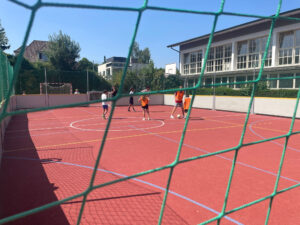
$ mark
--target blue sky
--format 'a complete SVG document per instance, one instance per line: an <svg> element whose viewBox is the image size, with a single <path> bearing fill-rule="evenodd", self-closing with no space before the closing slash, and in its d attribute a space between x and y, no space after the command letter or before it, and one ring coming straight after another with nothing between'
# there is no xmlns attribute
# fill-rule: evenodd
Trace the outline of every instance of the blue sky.
<svg viewBox="0 0 300 225"><path fill-rule="evenodd" d="M38 10L29 39L29 43L33 40L48 40L49 34L58 33L59 29L64 33L70 35L72 39L79 43L81 48L80 57L85 57L97 63L102 63L104 55L108 58L114 56L127 56L130 42L132 37L137 16L137 12L132 12L101 10L90 10L84 9L44 7ZM213 16L147 10L143 14L136 40L142 49L146 47L150 49L151 55L156 67L163 67L167 64L176 62L178 65L178 53L166 47L168 45L206 34L211 31L213 20ZM11 53L16 49L21 46L30 16L30 10L26 9L7 0L0 0L0 18L2 26L4 27L11 46L6 52ZM278 5L278 0L226 0L224 10L234 12L269 16L275 13ZM194 10L211 11L218 11L222 0L149 0L149 5L172 8L178 8ZM112 6L139 7L143 5L144 0L87 0L83 1L73 0L49 0L46 2L51 2L100 5ZM226 16L221 16L217 25L217 30L221 30L250 21L254 18ZM296 8L300 8L300 0L282 0L282 5L281 12L291 10ZM37 1L31 0L18 0L30 5Z"/></svg>

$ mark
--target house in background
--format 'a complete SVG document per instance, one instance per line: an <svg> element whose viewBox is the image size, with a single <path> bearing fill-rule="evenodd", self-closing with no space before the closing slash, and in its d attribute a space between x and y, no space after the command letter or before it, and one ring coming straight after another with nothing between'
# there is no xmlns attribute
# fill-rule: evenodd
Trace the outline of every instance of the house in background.
<svg viewBox="0 0 300 225"><path fill-rule="evenodd" d="M263 60L264 53L271 25L271 19L259 19L254 21L243 24L219 31L214 33L213 41L208 56L204 73L203 80L204 85L215 83L228 83L248 81L256 79ZM279 78L300 76L300 22L295 20L278 19L275 24L264 64L264 70L262 78ZM179 48L180 63L179 67L182 78L186 81L184 86L192 86L196 84L204 62L204 58L210 34L202 36L169 45L168 47L172 48L178 46ZM294 78L295 79L268 80L269 87L274 89L283 88L289 88L291 89L300 87L300 79ZM280 16L300 18L300 9L293 10L281 13ZM234 85L228 85L232 88L241 88L239 83Z"/></svg>
<svg viewBox="0 0 300 225"><path fill-rule="evenodd" d="M112 57L105 60L107 61L98 66L98 75L99 75L108 80L110 80L111 79L113 74L117 72L121 71L124 69L127 58L125 57ZM130 58L130 61L128 66L128 70L134 71L138 71L148 66L150 64L138 63L138 61L136 59Z"/></svg>
<svg viewBox="0 0 300 225"><path fill-rule="evenodd" d="M172 63L170 64L166 64L165 67L165 77L169 76L170 75L176 75L177 71L176 63Z"/></svg>
<svg viewBox="0 0 300 225"><path fill-rule="evenodd" d="M25 48L24 57L26 59L30 62L44 62L48 61L48 58L45 53L48 48L49 41L40 41L34 40ZM17 56L20 52L21 51L21 47L14 51L14 54Z"/></svg>

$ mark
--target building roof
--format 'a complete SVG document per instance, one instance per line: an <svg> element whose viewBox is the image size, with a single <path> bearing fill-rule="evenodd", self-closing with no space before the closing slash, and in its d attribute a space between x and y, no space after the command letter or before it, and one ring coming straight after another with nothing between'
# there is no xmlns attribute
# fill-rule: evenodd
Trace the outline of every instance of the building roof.
<svg viewBox="0 0 300 225"><path fill-rule="evenodd" d="M116 62L121 62L125 63L127 59L126 57L119 57L113 56L115 57L111 57L106 60L107 61L102 64ZM130 60L131 63L138 63L138 59L134 58L131 57Z"/></svg>
<svg viewBox="0 0 300 225"><path fill-rule="evenodd" d="M115 57L111 57L106 60L106 64L108 62L126 62L126 57L119 57L113 56Z"/></svg>
<svg viewBox="0 0 300 225"><path fill-rule="evenodd" d="M257 32L269 29L271 25L271 19L267 18L268 19L261 19L255 20L250 22L235 26L215 32L213 42L217 42L239 36ZM210 34L205 35L201 36L173 44L166 46L170 48L177 46L180 46L180 50L186 49L205 44L207 45ZM300 18L300 8L281 13L279 17L287 17ZM295 23L299 23L300 20L294 21L296 20L285 19L279 18L276 22L275 27L278 27Z"/></svg>
<svg viewBox="0 0 300 225"><path fill-rule="evenodd" d="M24 58L33 58L31 57L35 56L36 52L41 52L45 51L48 47L48 41L44 41L34 40L27 46L26 46L24 54ZM15 55L18 55L20 53L21 49L21 47L15 50L14 51Z"/></svg>

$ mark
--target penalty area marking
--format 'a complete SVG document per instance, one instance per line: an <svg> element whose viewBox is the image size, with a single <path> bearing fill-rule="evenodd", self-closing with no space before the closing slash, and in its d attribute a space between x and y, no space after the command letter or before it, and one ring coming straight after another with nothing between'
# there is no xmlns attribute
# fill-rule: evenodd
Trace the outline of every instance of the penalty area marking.
<svg viewBox="0 0 300 225"><path fill-rule="evenodd" d="M93 129L83 128L77 127L81 125L75 126L75 124L85 121L87 121L95 119L99 119L99 117L95 117L93 118L83 119L71 122L69 126L70 127L74 129L80 130L83 131L105 131L105 129ZM155 119L151 119L150 121L155 121L159 122L159 124L154 126L144 128L144 126L142 129L147 130L148 129L152 129L159 128L165 125L164 121ZM139 130L140 128L132 128L132 126L130 123L128 126L128 129L109 129L109 131L128 131ZM146 123L149 121L142 121L141 122L140 117L126 117L128 118L135 119L139 118L139 120L129 121L128 122L128 123L133 122L138 122L147 124ZM90 124L88 125L92 125L94 124ZM97 124L96 122L95 124Z"/></svg>

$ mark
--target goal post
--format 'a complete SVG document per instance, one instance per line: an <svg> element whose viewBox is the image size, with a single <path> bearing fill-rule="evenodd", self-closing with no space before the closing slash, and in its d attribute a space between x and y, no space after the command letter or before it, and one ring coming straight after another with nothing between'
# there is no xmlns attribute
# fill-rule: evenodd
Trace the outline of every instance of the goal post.
<svg viewBox="0 0 300 225"><path fill-rule="evenodd" d="M40 83L40 94L71 94L73 93L72 84L70 83Z"/></svg>

